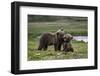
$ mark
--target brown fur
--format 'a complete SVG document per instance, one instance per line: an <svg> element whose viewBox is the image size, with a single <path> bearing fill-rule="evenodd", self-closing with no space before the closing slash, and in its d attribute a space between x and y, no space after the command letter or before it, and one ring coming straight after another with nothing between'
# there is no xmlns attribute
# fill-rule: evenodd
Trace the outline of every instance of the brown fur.
<svg viewBox="0 0 100 76"><path fill-rule="evenodd" d="M46 50L47 50L48 46L50 45L54 45L55 52L57 50L61 50L61 46L63 42L63 39L64 33L61 32L53 33L48 32L50 33L45 33L41 36L39 45L38 50L43 50L41 49Z"/></svg>
<svg viewBox="0 0 100 76"><path fill-rule="evenodd" d="M73 52L74 50L71 44L71 41L73 38L71 34L66 34L65 36L64 34L63 40L64 38L63 47L63 51L69 52L69 51Z"/></svg>
<svg viewBox="0 0 100 76"><path fill-rule="evenodd" d="M73 52L74 50L71 44L72 43L68 43L67 42L63 43L63 51L70 52L70 51Z"/></svg>

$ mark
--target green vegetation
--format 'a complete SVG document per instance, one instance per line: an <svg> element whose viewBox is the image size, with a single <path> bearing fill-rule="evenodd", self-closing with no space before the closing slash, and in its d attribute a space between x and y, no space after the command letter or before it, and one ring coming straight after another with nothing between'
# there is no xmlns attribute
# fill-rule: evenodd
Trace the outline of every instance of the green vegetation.
<svg viewBox="0 0 100 76"><path fill-rule="evenodd" d="M34 41L34 43L31 42L31 41L27 44L29 45L28 52L28 58L29 62L31 60L48 60L63 59L81 59L79 58L83 59L81 58L87 58L87 43L80 41L72 41L73 49L74 47L74 52L70 52L58 51L54 51L54 50L53 46L49 46L48 49L49 50L43 51L45 50L38 51L40 50L37 50L38 45L38 41Z"/></svg>
<svg viewBox="0 0 100 76"><path fill-rule="evenodd" d="M73 35L80 36L78 35L82 36L87 35L87 18L85 17L48 17L50 16L46 17L45 15L45 17L37 16L38 17L34 16L29 16L28 23L28 60L47 60L62 59L72 59L87 58L88 53L87 48L87 43L81 41L77 41L73 40L72 43L73 49L74 47L74 52L69 52L65 53L67 52L58 51L54 51L54 47L53 46L49 46L47 51L43 51L43 50L41 51L37 50L39 42L39 39L42 33L43 34L45 32L55 32L62 27L64 28L65 33L69 33Z"/></svg>

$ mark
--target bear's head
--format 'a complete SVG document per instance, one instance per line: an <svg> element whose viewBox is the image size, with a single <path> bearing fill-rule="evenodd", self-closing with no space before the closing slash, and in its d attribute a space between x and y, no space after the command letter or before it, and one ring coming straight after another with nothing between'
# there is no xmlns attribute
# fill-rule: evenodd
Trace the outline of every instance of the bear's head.
<svg viewBox="0 0 100 76"><path fill-rule="evenodd" d="M73 38L74 37L70 34L65 34L63 37L63 41L66 42L70 42Z"/></svg>

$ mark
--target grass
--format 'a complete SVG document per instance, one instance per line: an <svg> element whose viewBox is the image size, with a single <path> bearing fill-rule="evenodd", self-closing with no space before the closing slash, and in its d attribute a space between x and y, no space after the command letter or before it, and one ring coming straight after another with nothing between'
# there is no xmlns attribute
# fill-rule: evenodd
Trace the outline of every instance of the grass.
<svg viewBox="0 0 100 76"><path fill-rule="evenodd" d="M58 23L60 22L42 22L28 23L28 37L31 39L37 38L36 37L41 35L42 33L47 32L56 32L59 28L63 27L65 32L68 33L72 34L73 35L78 35L82 36L83 35L87 35L87 22L83 21L84 22L77 21L79 22L76 21L74 22L69 22L65 23L64 21L64 23L62 22Z"/></svg>
<svg viewBox="0 0 100 76"><path fill-rule="evenodd" d="M74 49L74 52L68 52L58 51L54 51L54 50L53 46L49 46L48 49L49 50L43 51L45 50L38 51L40 50L37 50L38 45L38 41L34 41L34 42L33 44L30 40L28 44L29 45L28 52L28 58L29 62L31 60L48 60L63 59L74 59L87 58L87 53L88 55L87 50L87 43L80 41L72 41L72 45Z"/></svg>
<svg viewBox="0 0 100 76"><path fill-rule="evenodd" d="M53 46L49 46L48 49L49 50L43 51L43 50L41 51L37 50L39 41L39 38L38 38L42 33L47 32L56 32L59 28L63 27L65 32L68 33L73 34L71 35L75 35L78 36L76 35L82 36L87 35L87 21L73 21L63 22L59 21L57 22L38 22L28 23L28 59L29 61L34 60L53 60L57 59L55 60L60 59L78 59L87 58L88 56L88 52L87 50L88 46L87 48L87 43L81 41L77 41L73 40L72 43L73 49L74 47L74 52L66 52L58 51L54 51L54 47Z"/></svg>

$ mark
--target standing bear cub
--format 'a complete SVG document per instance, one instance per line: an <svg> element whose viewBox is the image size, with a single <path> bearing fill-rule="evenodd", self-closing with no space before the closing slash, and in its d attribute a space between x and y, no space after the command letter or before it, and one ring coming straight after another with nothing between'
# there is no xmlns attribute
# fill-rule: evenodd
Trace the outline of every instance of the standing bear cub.
<svg viewBox="0 0 100 76"><path fill-rule="evenodd" d="M68 52L73 52L74 50L71 44L71 39L72 41L73 37L71 34L65 34L63 38L63 51Z"/></svg>
<svg viewBox="0 0 100 76"><path fill-rule="evenodd" d="M63 40L64 32L63 31L59 31L55 33L52 33L50 32L42 34L41 38L40 38L38 50L43 50L41 49L46 50L47 50L48 46L53 45L54 45L54 47L55 51L60 50L61 50L61 45L63 44Z"/></svg>

